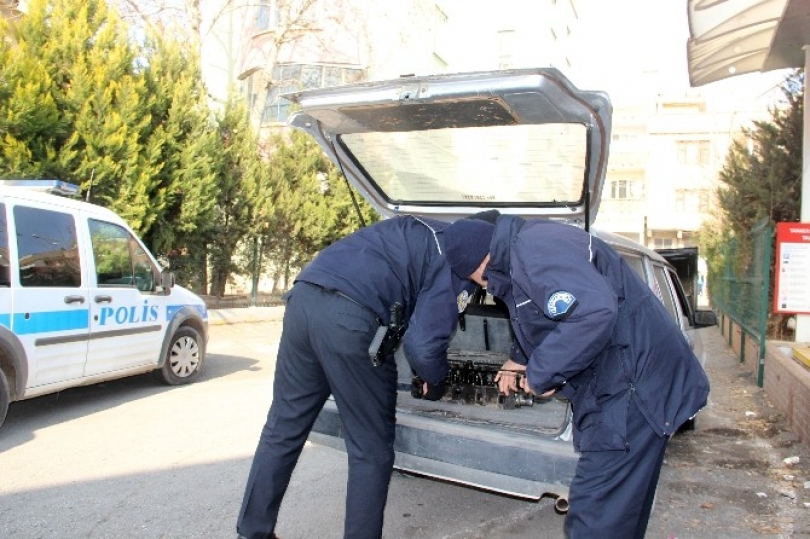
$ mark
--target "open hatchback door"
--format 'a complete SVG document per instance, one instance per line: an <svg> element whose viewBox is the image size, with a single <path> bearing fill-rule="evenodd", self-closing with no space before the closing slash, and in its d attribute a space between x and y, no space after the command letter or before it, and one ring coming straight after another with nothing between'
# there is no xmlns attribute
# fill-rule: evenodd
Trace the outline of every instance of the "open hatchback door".
<svg viewBox="0 0 810 539"><path fill-rule="evenodd" d="M604 93L578 91L558 70L551 68L417 77L308 91L288 96L301 110L290 118L290 124L312 135L377 211L385 217L403 213L453 220L481 209L498 209L504 213L579 221L587 226L596 218L607 162L612 107Z"/></svg>
<svg viewBox="0 0 810 539"><path fill-rule="evenodd" d="M406 213L451 221L483 210L496 209L502 213L556 219L587 228L596 217L607 164L612 107L605 93L577 90L558 70L550 68L415 77L299 92L288 96L298 108L289 124L312 135L366 200L385 217ZM572 446L569 402L555 399L540 400L524 394L499 395L493 378L508 356L511 337L508 315L485 293L462 315L448 354L451 368L446 397L434 403L411 397L411 372L400 352L397 361L400 382L397 415L396 466L400 469L531 499L550 494L558 498L558 509L564 510L577 458ZM329 400L312 431L311 440L344 450L342 425L333 401Z"/></svg>

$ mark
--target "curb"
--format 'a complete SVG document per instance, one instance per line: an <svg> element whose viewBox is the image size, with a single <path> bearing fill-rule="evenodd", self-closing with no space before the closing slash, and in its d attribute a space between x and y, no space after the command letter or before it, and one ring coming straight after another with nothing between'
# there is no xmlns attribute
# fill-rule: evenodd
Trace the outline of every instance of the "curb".
<svg viewBox="0 0 810 539"><path fill-rule="evenodd" d="M273 321L278 321L282 320L284 311L284 306L275 306L271 307L254 307L219 309L208 309L208 325L223 325L239 323L253 323Z"/></svg>

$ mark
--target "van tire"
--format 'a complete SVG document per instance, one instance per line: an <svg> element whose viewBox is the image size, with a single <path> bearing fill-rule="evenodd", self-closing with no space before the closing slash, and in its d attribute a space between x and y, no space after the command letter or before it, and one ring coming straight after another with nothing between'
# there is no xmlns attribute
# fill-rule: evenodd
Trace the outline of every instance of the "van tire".
<svg viewBox="0 0 810 539"><path fill-rule="evenodd" d="M201 336L193 327L185 326L178 329L171 338L164 364L159 373L163 382L169 385L179 385L193 382L200 376L205 350L205 346Z"/></svg>
<svg viewBox="0 0 810 539"><path fill-rule="evenodd" d="M0 368L0 426L1 428L6 417L11 398L11 396L7 378L4 372Z"/></svg>

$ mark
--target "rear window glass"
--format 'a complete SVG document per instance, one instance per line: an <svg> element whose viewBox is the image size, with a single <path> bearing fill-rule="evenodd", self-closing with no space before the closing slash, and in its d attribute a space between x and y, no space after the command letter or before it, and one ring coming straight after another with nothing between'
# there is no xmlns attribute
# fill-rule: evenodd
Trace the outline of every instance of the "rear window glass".
<svg viewBox="0 0 810 539"><path fill-rule="evenodd" d="M377 186L379 192L390 201L413 202L510 204L516 206L552 204L556 205L582 203L587 157L587 129L583 124L517 125L358 133L341 135L341 140Z"/></svg>
<svg viewBox="0 0 810 539"><path fill-rule="evenodd" d="M81 283L80 264L75 219L71 214L36 208L17 206L14 210L14 214L18 251L20 284L25 287L79 287Z"/></svg>

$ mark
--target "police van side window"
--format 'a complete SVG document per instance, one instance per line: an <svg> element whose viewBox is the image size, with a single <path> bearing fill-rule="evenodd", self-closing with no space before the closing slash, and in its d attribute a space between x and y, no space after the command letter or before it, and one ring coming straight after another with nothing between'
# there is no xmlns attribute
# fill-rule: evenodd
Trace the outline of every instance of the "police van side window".
<svg viewBox="0 0 810 539"><path fill-rule="evenodd" d="M5 209L5 205L0 203L0 287L10 287L10 271L9 258L8 237L8 233Z"/></svg>
<svg viewBox="0 0 810 539"><path fill-rule="evenodd" d="M44 209L15 206L13 211L17 237L20 284L24 287L81 287L80 263L76 228L73 215Z"/></svg>
<svg viewBox="0 0 810 539"><path fill-rule="evenodd" d="M620 251L620 254L627 264L639 275L644 282L647 282L643 261L641 257L639 256L632 255L628 253Z"/></svg>
<svg viewBox="0 0 810 539"><path fill-rule="evenodd" d="M681 307L681 311L687 316L689 320L693 320L693 314L694 306L690 300L690 296L687 295L677 274L671 270L668 270L674 286L676 294L676 298Z"/></svg>
<svg viewBox="0 0 810 539"><path fill-rule="evenodd" d="M154 291L156 287L156 283L154 267L149 257L140 245L134 238L130 236L129 241L131 250L133 257L134 272L137 286L140 291Z"/></svg>
<svg viewBox="0 0 810 539"><path fill-rule="evenodd" d="M153 291L155 282L152 263L142 248L126 229L112 223L89 219L89 225L92 245L96 268L97 284L101 287L130 287L137 288L142 291Z"/></svg>
<svg viewBox="0 0 810 539"><path fill-rule="evenodd" d="M657 291L661 300L674 321L679 322L678 313L675 306L672 292L667 280L665 270L662 266L655 264L653 270L657 285Z"/></svg>

